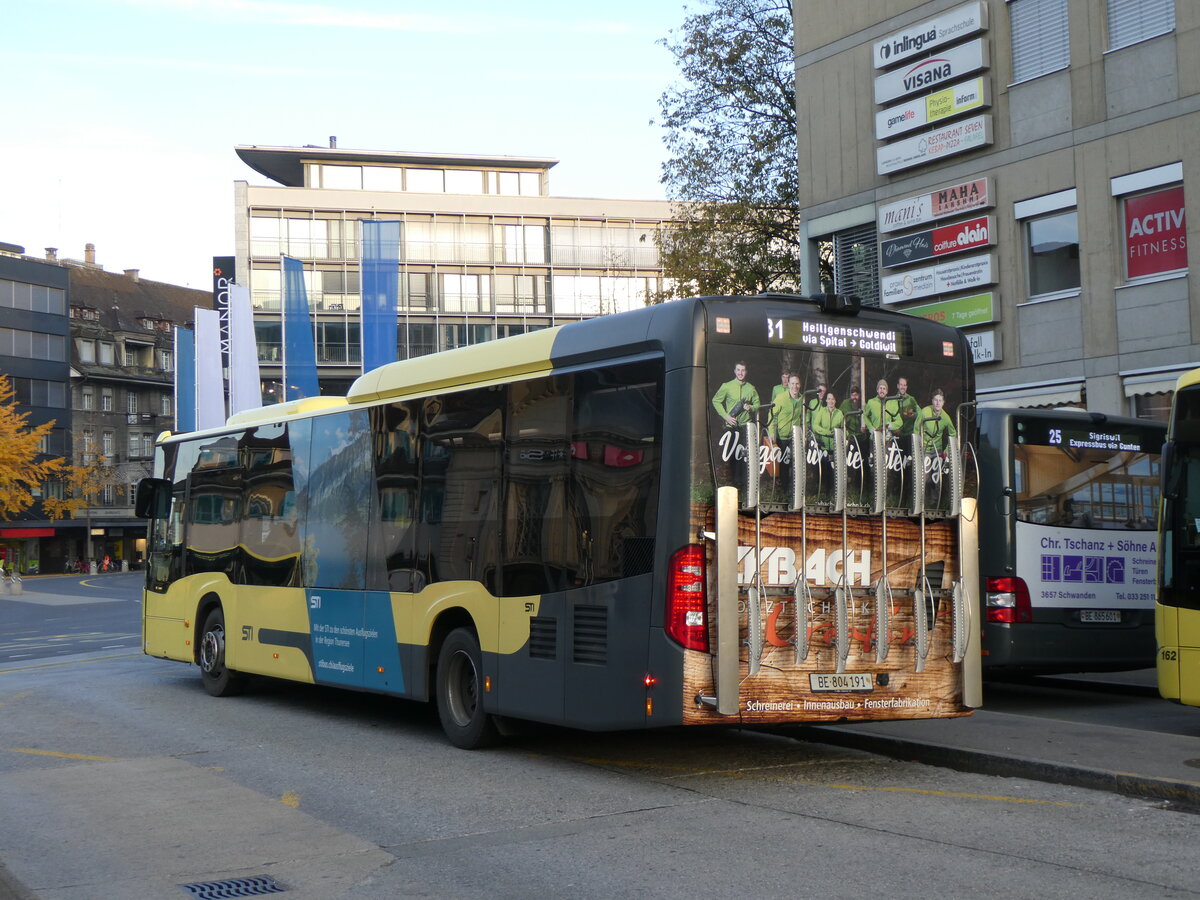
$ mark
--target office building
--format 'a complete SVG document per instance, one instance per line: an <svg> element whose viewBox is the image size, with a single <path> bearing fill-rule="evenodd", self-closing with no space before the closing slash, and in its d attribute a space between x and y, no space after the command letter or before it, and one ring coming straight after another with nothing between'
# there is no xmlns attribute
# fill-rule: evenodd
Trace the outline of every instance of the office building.
<svg viewBox="0 0 1200 900"><path fill-rule="evenodd" d="M668 202L554 197L548 188L553 159L338 149L332 138L329 147L236 147L237 154L248 166L276 183L267 187L235 182L236 281L250 286L261 370L268 402L278 395L282 346L281 254L302 260L307 295L314 319L318 372L323 393L342 393L361 371L360 222L371 219L400 222L397 358L408 358L643 305L647 295L659 289L661 275L655 235L669 218Z"/></svg>
<svg viewBox="0 0 1200 900"><path fill-rule="evenodd" d="M835 17L817 0L794 4L801 206L807 250L807 288L816 289L816 259L823 249L833 254L836 289L860 293L869 302L952 322L968 332L976 355L979 398L984 404L1085 407L1096 412L1165 418L1175 376L1200 362L1200 298L1191 286L1187 213L1200 190L1200 4L1161 0L903 0L841 5Z"/></svg>

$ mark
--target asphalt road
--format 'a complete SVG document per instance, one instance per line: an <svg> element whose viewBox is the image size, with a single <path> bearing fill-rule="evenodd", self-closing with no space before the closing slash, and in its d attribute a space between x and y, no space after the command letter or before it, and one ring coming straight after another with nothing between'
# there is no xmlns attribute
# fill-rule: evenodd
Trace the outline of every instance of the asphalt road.
<svg viewBox="0 0 1200 900"><path fill-rule="evenodd" d="M50 641L37 656L0 663L0 896L80 900L184 896L181 885L254 876L272 877L296 898L703 897L730 894L770 897L849 896L886 892L889 897L1193 897L1200 889L1200 817L1116 794L1014 777L1002 778L929 766L779 733L713 729L594 735L549 728L533 729L492 751L462 752L448 746L429 707L385 698L259 679L243 697L214 699L202 692L193 667L142 657L135 645L61 654ZM109 576L98 593L114 595L104 604L85 582L54 593L84 601L74 605L0 599L0 638L8 645L12 623L29 630L28 605L50 619L69 608L80 630L48 624L45 634L87 639L90 614L122 605L136 623L137 602L117 597L137 576ZM95 631L123 632L114 621Z"/></svg>

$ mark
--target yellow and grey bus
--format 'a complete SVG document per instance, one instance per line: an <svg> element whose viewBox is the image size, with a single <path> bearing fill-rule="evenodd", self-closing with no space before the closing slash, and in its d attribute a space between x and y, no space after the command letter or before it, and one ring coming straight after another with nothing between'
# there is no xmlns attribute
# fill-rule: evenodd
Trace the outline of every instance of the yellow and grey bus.
<svg viewBox="0 0 1200 900"><path fill-rule="evenodd" d="M1181 376L1177 382L1162 460L1162 498L1158 532L1160 547L1155 614L1158 689L1162 697L1191 705L1200 705L1200 371L1200 367Z"/></svg>
<svg viewBox="0 0 1200 900"><path fill-rule="evenodd" d="M199 665L203 687L218 696L240 692L250 676L265 676L434 701L450 742L468 749L493 742L504 719L531 720L593 730L697 724L767 724L961 716L979 703L975 503L962 492L962 410L974 395L970 349L956 329L887 311L860 309L854 297L764 295L689 299L385 365L358 378L345 397L310 398L234 415L223 428L159 438L153 477L138 486L138 512L150 520L143 628L145 654Z"/></svg>

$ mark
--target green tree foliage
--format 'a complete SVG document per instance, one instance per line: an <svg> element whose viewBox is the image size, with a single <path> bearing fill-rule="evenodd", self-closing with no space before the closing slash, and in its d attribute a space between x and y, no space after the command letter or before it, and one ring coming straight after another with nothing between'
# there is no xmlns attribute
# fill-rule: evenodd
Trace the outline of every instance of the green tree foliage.
<svg viewBox="0 0 1200 900"><path fill-rule="evenodd" d="M700 294L721 294L800 289L801 246L798 237L798 194L793 33L790 3L774 0L705 0L704 10L690 14L662 43L673 55L683 80L662 93L659 102L669 159L664 163L662 181L675 205L676 226L660 233L659 247L669 284L657 299Z"/></svg>
<svg viewBox="0 0 1200 900"><path fill-rule="evenodd" d="M32 428L27 425L29 413L18 410L15 392L7 375L0 375L0 520L7 520L33 506L36 492L45 479L58 472L64 464L64 460L47 458L39 449L44 439L53 428L53 421Z"/></svg>

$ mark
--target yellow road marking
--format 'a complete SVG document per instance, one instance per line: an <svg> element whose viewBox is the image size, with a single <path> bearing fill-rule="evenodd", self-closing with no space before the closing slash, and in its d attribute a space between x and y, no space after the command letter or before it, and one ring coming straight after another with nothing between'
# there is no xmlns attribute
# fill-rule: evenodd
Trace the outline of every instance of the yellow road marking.
<svg viewBox="0 0 1200 900"><path fill-rule="evenodd" d="M290 791L285 791L281 798L281 802L286 805L293 808L299 808L301 800L300 794L289 790Z"/></svg>
<svg viewBox="0 0 1200 900"><path fill-rule="evenodd" d="M24 691L14 695L9 700L0 700L0 707L2 707L18 700L24 699L25 697L29 696L34 692L30 691Z"/></svg>
<svg viewBox="0 0 1200 900"><path fill-rule="evenodd" d="M52 757L89 761L101 761L112 762L119 761L119 758L103 756L78 754L72 753L24 748L0 748L2 750L9 752Z"/></svg>
<svg viewBox="0 0 1200 900"><path fill-rule="evenodd" d="M811 763L782 764L744 769L698 769L677 765L648 763L644 761L630 761L582 757L566 757L573 761L587 764L629 767L650 771L655 769L680 772L684 777L723 776L738 778L755 778L783 783L852 791L870 791L912 794L1007 803L1072 807L1078 805L1064 801L1054 801L998 795L991 795L897 786L876 786L821 782L817 780L766 775L763 770L793 768Z"/></svg>

